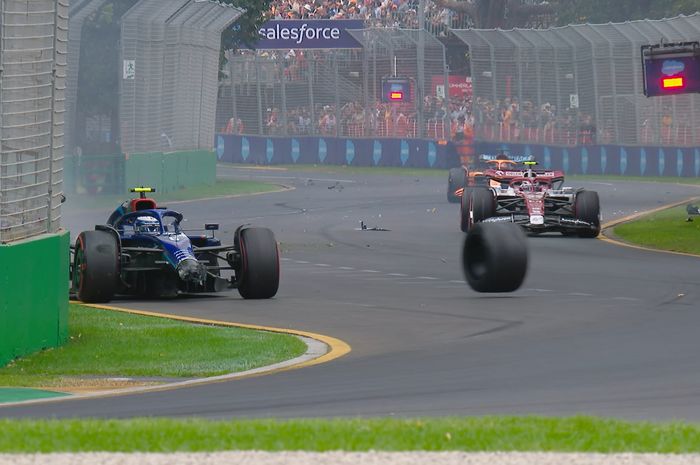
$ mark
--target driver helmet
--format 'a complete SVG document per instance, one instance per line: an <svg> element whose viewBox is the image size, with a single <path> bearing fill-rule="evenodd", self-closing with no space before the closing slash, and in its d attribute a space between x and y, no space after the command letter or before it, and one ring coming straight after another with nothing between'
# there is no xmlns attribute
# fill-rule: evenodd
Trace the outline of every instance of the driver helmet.
<svg viewBox="0 0 700 465"><path fill-rule="evenodd" d="M520 186L520 189L523 191L532 191L534 190L534 186L533 183L527 180L523 180Z"/></svg>
<svg viewBox="0 0 700 465"><path fill-rule="evenodd" d="M160 233L160 226L159 222L156 218L149 216L138 216L134 223L134 231L137 233L152 235L156 235Z"/></svg>

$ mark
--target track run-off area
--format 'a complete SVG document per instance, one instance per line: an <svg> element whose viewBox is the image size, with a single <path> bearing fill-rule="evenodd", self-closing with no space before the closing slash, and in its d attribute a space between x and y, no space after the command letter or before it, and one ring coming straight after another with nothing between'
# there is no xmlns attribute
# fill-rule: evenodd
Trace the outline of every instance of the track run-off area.
<svg viewBox="0 0 700 465"><path fill-rule="evenodd" d="M0 407L0 418L60 418L201 417L215 419L258 417L398 417L521 414L558 415L585 414L628 419L700 421L700 258L623 247L603 240L571 238L552 233L528 238L529 270L523 287L510 294L477 294L465 284L461 269L463 234L459 228L459 205L446 203L446 176L358 174L339 168L330 174L299 170L262 170L220 165L219 176L231 179L251 179L291 186L293 190L246 197L202 200L172 205L186 216L185 228L195 229L207 222L220 222L220 236L230 238L238 225L246 223L272 228L282 247L280 292L270 301L244 301L235 291L167 300L115 299L115 306L202 319L290 329L331 336L349 344L352 352L331 362L267 375L160 391ZM700 195L697 187L667 184L605 181L565 184L599 191L604 223ZM72 212L67 202L63 225L74 234L105 222L109 211Z"/></svg>

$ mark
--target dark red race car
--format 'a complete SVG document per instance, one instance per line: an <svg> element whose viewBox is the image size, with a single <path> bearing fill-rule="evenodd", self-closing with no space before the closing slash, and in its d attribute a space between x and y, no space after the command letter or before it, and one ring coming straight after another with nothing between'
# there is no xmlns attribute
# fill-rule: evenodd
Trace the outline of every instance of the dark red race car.
<svg viewBox="0 0 700 465"><path fill-rule="evenodd" d="M562 171L532 169L536 162L528 161L525 169L515 170L507 170L492 169L484 171L484 177L499 187L485 187L471 189L469 195L461 198L461 230L467 232L477 223L511 222L521 226L530 233L559 232L565 235L576 235L580 237L595 238L599 233L601 228L599 199L597 192L579 188L563 187L564 175Z"/></svg>

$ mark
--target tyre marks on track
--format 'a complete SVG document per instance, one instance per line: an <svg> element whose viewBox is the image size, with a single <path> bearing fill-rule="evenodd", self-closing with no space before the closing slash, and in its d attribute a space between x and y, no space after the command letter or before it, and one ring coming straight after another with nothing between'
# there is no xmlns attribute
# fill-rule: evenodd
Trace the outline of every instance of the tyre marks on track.
<svg viewBox="0 0 700 465"><path fill-rule="evenodd" d="M311 261L283 257L279 260L285 263L285 268L292 270L296 269L310 275L330 275L334 274L348 278L364 281L371 281L391 283L403 286L410 286L433 287L437 289L464 289L470 292L464 280L446 279L434 276L426 276L422 275L414 276L399 272L370 269L360 269L348 266L337 266L326 263L315 263ZM639 302L640 298L625 296L605 296L582 292L565 292L553 289L531 288L523 288L516 292L522 296L535 296L544 294L556 296L578 297L584 299L601 299L625 302Z"/></svg>

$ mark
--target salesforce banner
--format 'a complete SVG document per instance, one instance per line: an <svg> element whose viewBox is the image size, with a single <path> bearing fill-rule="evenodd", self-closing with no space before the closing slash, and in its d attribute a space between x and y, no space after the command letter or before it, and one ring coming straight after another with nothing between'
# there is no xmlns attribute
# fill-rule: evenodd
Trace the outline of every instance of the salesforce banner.
<svg viewBox="0 0 700 465"><path fill-rule="evenodd" d="M259 30L259 39L255 45L255 49L333 49L362 48L361 44L351 36L347 30L364 29L364 20L271 20L264 23Z"/></svg>

